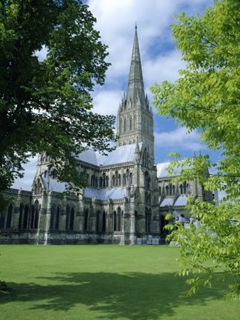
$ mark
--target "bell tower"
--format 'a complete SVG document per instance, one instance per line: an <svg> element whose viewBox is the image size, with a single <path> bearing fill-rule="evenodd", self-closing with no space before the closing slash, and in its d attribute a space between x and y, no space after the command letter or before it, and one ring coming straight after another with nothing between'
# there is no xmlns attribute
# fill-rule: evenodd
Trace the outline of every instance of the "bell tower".
<svg viewBox="0 0 240 320"><path fill-rule="evenodd" d="M145 95L143 78L139 46L137 30L137 26L135 26L135 31L129 75L127 92L124 95L120 104L117 117L117 133L119 137L118 144L119 146L141 142L147 147L149 155L152 160L154 159L154 150L153 123L153 116L151 108L149 105L148 97Z"/></svg>

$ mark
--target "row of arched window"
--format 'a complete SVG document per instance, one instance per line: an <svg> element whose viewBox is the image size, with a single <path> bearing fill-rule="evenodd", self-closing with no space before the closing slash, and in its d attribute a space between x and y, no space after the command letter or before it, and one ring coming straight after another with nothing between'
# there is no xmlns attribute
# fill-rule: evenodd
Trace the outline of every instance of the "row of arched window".
<svg viewBox="0 0 240 320"><path fill-rule="evenodd" d="M163 187L163 186L161 187L160 185L159 190L160 195L164 194L165 195L170 195L183 194L187 194L189 191L189 183L188 185L185 181L184 183L177 186L173 185L175 184L170 184Z"/></svg>
<svg viewBox="0 0 240 320"><path fill-rule="evenodd" d="M12 217L13 213L13 207L11 203L9 206L6 214L1 212L0 215L0 229L7 229L11 228Z"/></svg>
<svg viewBox="0 0 240 320"><path fill-rule="evenodd" d="M30 230L38 228L39 220L39 213L40 207L37 200L33 206L21 204L20 207L19 224L18 226L20 230ZM50 226L50 231L58 231L59 229L61 211L61 207L53 205L51 209ZM11 204L8 209L7 214L0 213L0 229L10 229L11 227L13 215L13 205ZM97 211L96 218L96 233L106 233L106 228L107 216L105 211ZM65 231L74 231L75 208L68 205L66 207L66 214ZM123 212L119 206L116 211L113 212L112 223L113 227L113 231L122 231ZM145 208L145 225L146 233L151 233L151 209ZM84 213L83 232L89 232L91 228L90 224L89 213L88 209L85 209Z"/></svg>
<svg viewBox="0 0 240 320"><path fill-rule="evenodd" d="M121 175L117 170L112 176L111 181L111 185L112 187L121 186L131 185L132 183L132 177L133 179L132 173L127 170L126 173L125 173ZM109 187L109 177L105 174L104 174L99 178L98 178L94 175L91 176L91 186L97 188L104 188Z"/></svg>
<svg viewBox="0 0 240 320"><path fill-rule="evenodd" d="M19 229L37 229L39 224L39 216L40 206L38 202L39 201L35 201L34 205L31 205L31 206L27 204L25 205L21 203L20 206L19 210L20 212L19 219L19 223L18 225Z"/></svg>
<svg viewBox="0 0 240 320"><path fill-rule="evenodd" d="M106 231L107 216L105 211L101 212L102 211L97 211L96 220L96 232L99 233L105 233ZM121 224L123 212L119 206L116 212L115 210L113 213L113 231L121 231L121 228L122 224ZM87 232L91 231L91 228L89 218L89 213L88 209L85 209L84 216L83 232Z"/></svg>
<svg viewBox="0 0 240 320"><path fill-rule="evenodd" d="M19 216L18 227L21 230L28 230L37 229L39 224L39 216L40 206L37 200L34 205L20 204L19 212ZM7 214L0 213L0 229L10 229L12 226L13 212L13 208L12 203L8 209ZM60 206L56 207L53 205L51 209L50 226L50 230L59 230L60 213L61 209ZM66 230L73 230L74 224L74 218L75 214L74 212L74 208L70 208L67 204L66 209Z"/></svg>
<svg viewBox="0 0 240 320"><path fill-rule="evenodd" d="M125 132L129 131L135 130L136 119L135 115L134 118L130 115L127 120L127 117L120 118L119 121L119 131L120 135L122 133L127 133Z"/></svg>
<svg viewBox="0 0 240 320"><path fill-rule="evenodd" d="M21 204L19 209L20 213L19 217L18 226L19 229L36 229L38 228L39 218L39 211L40 207L39 206L37 201L33 206ZM12 227L13 213L13 206L14 205L10 204L6 213L0 213L0 229L9 229Z"/></svg>
<svg viewBox="0 0 240 320"><path fill-rule="evenodd" d="M104 188L109 186L109 177L104 174L102 174L104 175L99 178L97 176L93 175L91 177L91 186L96 188L101 187L99 188Z"/></svg>

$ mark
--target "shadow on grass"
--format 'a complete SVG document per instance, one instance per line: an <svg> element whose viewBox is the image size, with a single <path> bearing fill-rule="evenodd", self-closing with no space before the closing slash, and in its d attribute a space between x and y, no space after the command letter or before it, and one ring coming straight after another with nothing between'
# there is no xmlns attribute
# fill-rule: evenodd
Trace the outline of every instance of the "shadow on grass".
<svg viewBox="0 0 240 320"><path fill-rule="evenodd" d="M219 280L215 280L215 289L203 289L196 295L190 298L186 296L186 292L185 279L178 277L173 273L152 274L140 273L114 274L116 273L61 273L53 277L39 279L48 281L48 285L29 283L17 284L19 283L8 283L12 290L9 295L0 297L0 304L7 303L12 301L19 302L33 302L33 309L46 310L64 310L66 311L79 304L87 306L89 310L99 311L99 318L106 319L115 319L121 317L132 320L158 319L167 315L174 315L176 307L180 305L204 305L208 301L212 299L219 299L223 297L223 283Z"/></svg>

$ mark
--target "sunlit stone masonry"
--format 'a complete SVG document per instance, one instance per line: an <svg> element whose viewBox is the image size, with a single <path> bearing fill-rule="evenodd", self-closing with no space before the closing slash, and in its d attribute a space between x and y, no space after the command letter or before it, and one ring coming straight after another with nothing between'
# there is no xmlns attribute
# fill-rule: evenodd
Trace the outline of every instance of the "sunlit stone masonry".
<svg viewBox="0 0 240 320"><path fill-rule="evenodd" d="M6 196L13 199L6 212L0 212L0 243L31 243L42 244L97 243L140 244L158 244L164 242L165 234L164 228L165 221L164 216L168 211L187 220L190 216L185 209L187 193L211 201L211 194L205 193L202 187L196 181L179 184L172 181L173 177L169 177L166 170L167 163L154 164L154 154L153 115L146 93L145 94L137 32L136 28L134 38L127 90L120 103L117 118L118 145L114 151L105 156L91 150L83 151L78 158L78 166L81 173L88 181L88 185L79 196L64 193L66 185L57 181L49 176L48 165L48 157L41 155L38 160L37 168L31 191L12 189L6 192Z"/></svg>

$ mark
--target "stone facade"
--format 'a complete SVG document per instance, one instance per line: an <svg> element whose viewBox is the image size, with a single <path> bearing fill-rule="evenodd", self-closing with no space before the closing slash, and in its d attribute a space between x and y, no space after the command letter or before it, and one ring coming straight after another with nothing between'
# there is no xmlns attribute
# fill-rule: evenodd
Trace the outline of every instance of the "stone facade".
<svg viewBox="0 0 240 320"><path fill-rule="evenodd" d="M0 243L27 243L50 244L85 243L108 243L131 244L149 243L158 244L163 236L164 215L170 211L188 214L185 209L186 199L186 194L190 193L197 197L204 197L202 187L197 183L178 185L172 182L172 178L162 172L166 164L154 165L153 114L147 96L145 95L137 32L136 29L134 39L127 92L124 95L119 107L117 119L117 133L119 137L118 144L115 150L106 156L101 155L91 150L86 150L78 156L78 165L81 175L88 181L88 187L78 195L66 193L65 184L55 180L49 175L48 164L48 159L44 154L39 157L36 173L33 183L31 192L11 189L5 195L13 200L6 213L0 213Z"/></svg>

